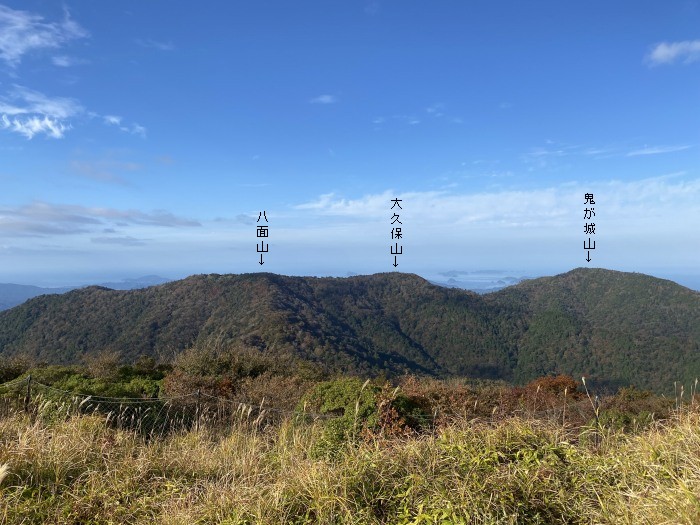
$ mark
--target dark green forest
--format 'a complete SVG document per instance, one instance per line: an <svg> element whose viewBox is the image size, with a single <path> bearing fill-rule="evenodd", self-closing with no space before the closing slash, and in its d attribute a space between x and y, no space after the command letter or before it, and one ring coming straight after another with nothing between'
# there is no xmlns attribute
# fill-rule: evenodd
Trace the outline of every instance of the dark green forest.
<svg viewBox="0 0 700 525"><path fill-rule="evenodd" d="M118 291L93 286L61 295L40 296L0 314L0 357L24 356L48 364L73 364L104 351L116 354L126 363L146 356L167 363L188 348L220 347L305 362L326 372L394 377L407 373L442 378L454 376L505 380L519 385L552 373L586 377L613 390L629 384L659 392L672 392L674 381L689 383L700 375L700 294L669 281L640 274L597 269L576 269L562 275L535 279L486 295L436 286L413 274L389 273L343 278L290 277L266 273L231 275L199 275L142 290Z"/></svg>

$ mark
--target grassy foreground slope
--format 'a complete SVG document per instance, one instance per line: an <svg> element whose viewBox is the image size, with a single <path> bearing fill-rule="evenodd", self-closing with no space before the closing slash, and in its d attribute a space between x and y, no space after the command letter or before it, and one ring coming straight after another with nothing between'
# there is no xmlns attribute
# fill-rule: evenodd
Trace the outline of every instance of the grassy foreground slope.
<svg viewBox="0 0 700 525"><path fill-rule="evenodd" d="M326 370L364 375L383 373L394 376L409 372L441 377L462 376L525 382L548 373L592 376L613 386L633 383L640 387L666 391L677 381L689 382L700 375L700 294L668 281L643 275L596 269L577 269L565 274L528 281L485 296L436 286L415 275L397 273L341 278L287 277L268 273L233 275L200 275L143 290L119 291L93 287L58 296L43 296L0 314L0 356L24 353L50 363L76 363L86 355L106 350L118 352L128 363L145 354L167 360L190 346L223 345L275 355L290 355L322 365Z"/></svg>
<svg viewBox="0 0 700 525"><path fill-rule="evenodd" d="M103 417L83 416L48 423L18 415L0 419L0 521L7 524L54 523L193 524L197 523L264 524L423 524L430 523L471 524L692 524L700 522L700 414L692 408L636 434L609 433L598 450L585 440L571 439L559 425L514 417L494 424L471 422L452 423L433 433L399 438L374 437L349 446L333 459L315 457L312 453L320 427L287 423L264 430L251 429L245 422L222 436L202 429L147 442L132 433L106 428Z"/></svg>

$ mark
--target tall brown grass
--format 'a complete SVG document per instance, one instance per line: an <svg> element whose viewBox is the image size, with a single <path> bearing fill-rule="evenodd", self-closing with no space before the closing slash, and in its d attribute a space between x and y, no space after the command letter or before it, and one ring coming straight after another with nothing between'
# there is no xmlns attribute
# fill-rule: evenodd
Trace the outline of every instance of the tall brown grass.
<svg viewBox="0 0 700 525"><path fill-rule="evenodd" d="M148 441L131 432L109 428L102 417L84 416L47 420L16 413L0 421L0 523L85 523L242 524L246 523L411 524L444 523L554 524L700 524L700 410L685 405L664 422L656 421L635 435L608 428L599 447L584 435L575 440L562 422L536 420L523 415L489 423L457 418L429 433L395 436L373 435L347 447L331 460L310 453L321 434L321 423L299 425L290 420L265 428L256 428L242 420L224 433L202 428Z"/></svg>

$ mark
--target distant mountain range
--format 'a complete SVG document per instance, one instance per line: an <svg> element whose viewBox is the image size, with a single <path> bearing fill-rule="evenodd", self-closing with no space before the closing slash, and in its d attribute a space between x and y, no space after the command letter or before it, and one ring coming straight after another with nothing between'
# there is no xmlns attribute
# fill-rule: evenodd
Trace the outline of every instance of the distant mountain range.
<svg viewBox="0 0 700 525"><path fill-rule="evenodd" d="M446 272L442 275L448 279L428 279L433 284L450 288L458 288L471 291L482 294L499 290L519 283L528 278L502 275L497 275L490 273L486 274L482 274L475 272Z"/></svg>
<svg viewBox="0 0 700 525"><path fill-rule="evenodd" d="M23 352L52 363L76 363L85 354L107 349L120 351L127 361L142 355L171 355L189 346L221 344L276 354L292 354L339 372L394 375L410 372L443 377L460 376L502 379L522 383L548 373L566 373L578 378L584 375L606 386L633 384L665 393L673 389L673 381L690 382L700 375L700 294L669 281L640 274L581 268L560 275L529 280L486 295L436 286L413 274L390 273L342 278L289 277L267 273L232 275L199 275L153 287L128 291L89 287L58 295L43 295L0 314L0 356Z"/></svg>
<svg viewBox="0 0 700 525"><path fill-rule="evenodd" d="M40 295L49 294L61 294L78 288L80 287L40 287L29 285L24 285L5 283L0 283L0 311L8 309L23 303L27 300ZM121 281L103 283L96 285L117 290L126 290L143 288L168 282L170 280L154 275L150 275L132 279L125 279Z"/></svg>
<svg viewBox="0 0 700 525"><path fill-rule="evenodd" d="M479 293L489 293L517 283L525 279L507 276L501 276L488 271L486 275L481 272L463 272L453 271L442 274L448 280L430 280L429 282L441 286L469 290ZM88 286L52 287L41 287L30 285L24 285L8 283L0 283L0 311L8 309L23 303L27 300L40 295L51 294L61 294L69 291ZM117 290L127 290L138 289L170 282L168 279L154 275L148 275L142 277L102 283L92 285Z"/></svg>

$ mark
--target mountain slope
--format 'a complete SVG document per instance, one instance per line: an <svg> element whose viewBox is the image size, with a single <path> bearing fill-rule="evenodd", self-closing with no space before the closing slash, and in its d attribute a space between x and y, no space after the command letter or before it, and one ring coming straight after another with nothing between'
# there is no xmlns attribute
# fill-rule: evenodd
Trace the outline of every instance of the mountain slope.
<svg viewBox="0 0 700 525"><path fill-rule="evenodd" d="M23 285L4 283L0 283L0 311L8 309L23 303L27 300L41 295L52 294L60 294L79 288L74 286L70 287L44 288L30 285ZM170 280L154 275L150 275L137 278L114 282L102 283L97 286L120 290L128 290L149 287L167 282Z"/></svg>
<svg viewBox="0 0 700 525"><path fill-rule="evenodd" d="M169 356L193 344L221 342L278 354L290 353L324 364L327 368L344 372L397 374L409 371L441 376L462 375L523 381L551 372L596 376L612 385L634 383L642 387L667 390L674 380L691 380L700 373L700 294L671 282L643 275L592 269L579 269L557 276L532 280L486 295L435 286L415 275L395 273L343 278L289 277L266 273L235 275L201 275L141 290L121 291L92 287L57 296L41 296L0 315L0 354L27 352L49 362L75 362L84 354L108 348L121 352L127 360L143 354Z"/></svg>
<svg viewBox="0 0 700 525"><path fill-rule="evenodd" d="M23 285L7 283L0 283L0 310L8 309L20 304L31 298L46 294L60 294L70 290L73 288L45 288L29 285Z"/></svg>
<svg viewBox="0 0 700 525"><path fill-rule="evenodd" d="M586 269L580 268L556 277L529 280L486 297L492 305L507 304L523 312L528 330L519 336L516 379L524 380L554 370L576 375L589 374L598 376L613 384L652 384L658 389L667 389L677 380L691 381L700 376L700 294L669 281L641 274L626 273L601 269Z"/></svg>

